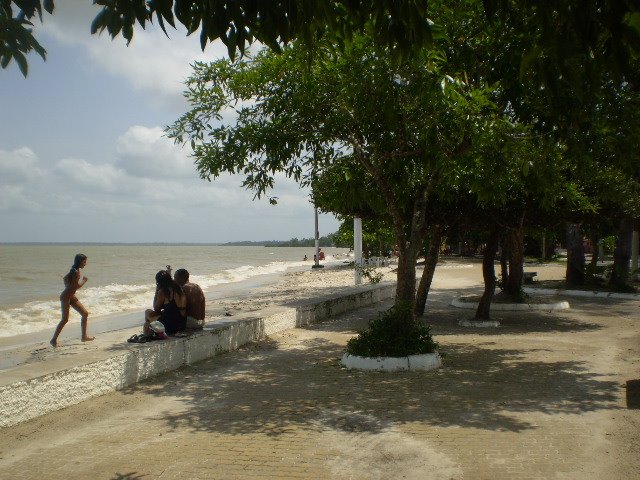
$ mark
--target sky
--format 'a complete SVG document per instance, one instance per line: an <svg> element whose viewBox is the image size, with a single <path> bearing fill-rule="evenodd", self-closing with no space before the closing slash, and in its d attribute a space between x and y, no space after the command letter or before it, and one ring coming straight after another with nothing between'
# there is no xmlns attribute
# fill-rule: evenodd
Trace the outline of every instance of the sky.
<svg viewBox="0 0 640 480"><path fill-rule="evenodd" d="M43 23L35 22L34 35L47 51L46 62L34 52L28 56L29 72L25 79L14 62L0 72L0 242L158 242L215 243L244 240L282 240L314 237L314 210L307 190L301 190L294 181L278 176L272 195L278 197L278 205L270 205L267 199L253 200L253 193L241 187L242 177L226 175L210 182L199 178L189 148L176 145L163 135L163 130L189 109L181 93L194 61L211 61L226 56L226 47L220 43L210 44L202 53L197 34L187 38L185 29L169 30L170 39L157 27L137 28L130 46L120 37L113 40L106 34L90 35L90 24L99 10L89 2L57 2L54 15L43 15ZM337 230L339 223L332 215L319 215L319 235L326 235Z"/></svg>

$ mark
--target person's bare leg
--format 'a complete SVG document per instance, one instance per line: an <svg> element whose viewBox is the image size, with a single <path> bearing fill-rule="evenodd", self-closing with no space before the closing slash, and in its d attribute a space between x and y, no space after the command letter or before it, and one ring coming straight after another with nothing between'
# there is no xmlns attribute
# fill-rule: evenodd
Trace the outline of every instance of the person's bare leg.
<svg viewBox="0 0 640 480"><path fill-rule="evenodd" d="M81 316L81 339L83 342L92 341L96 338L92 336L88 336L87 331L88 317L89 313L86 309L81 302L77 301L71 305Z"/></svg>
<svg viewBox="0 0 640 480"><path fill-rule="evenodd" d="M50 344L54 347L60 346L58 343L58 338L62 330L68 321L69 317L69 310L70 304L68 300L61 300L61 309L62 315L61 320L57 326L53 336L51 340L50 339Z"/></svg>

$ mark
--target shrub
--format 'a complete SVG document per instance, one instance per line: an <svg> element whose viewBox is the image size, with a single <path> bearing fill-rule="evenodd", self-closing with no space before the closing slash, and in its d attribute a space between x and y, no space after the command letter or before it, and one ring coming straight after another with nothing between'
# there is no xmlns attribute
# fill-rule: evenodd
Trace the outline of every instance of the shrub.
<svg viewBox="0 0 640 480"><path fill-rule="evenodd" d="M364 357L402 357L410 355L432 353L437 350L438 345L431 336L430 327L415 321L410 306L401 306L397 305L387 311L380 313L378 318L371 320L367 329L360 332L358 336L349 340L347 344L347 352L352 355Z"/></svg>
<svg viewBox="0 0 640 480"><path fill-rule="evenodd" d="M360 271L360 274L372 284L376 284L380 282L383 278L383 274L377 271L375 267L368 267L356 266L355 268Z"/></svg>

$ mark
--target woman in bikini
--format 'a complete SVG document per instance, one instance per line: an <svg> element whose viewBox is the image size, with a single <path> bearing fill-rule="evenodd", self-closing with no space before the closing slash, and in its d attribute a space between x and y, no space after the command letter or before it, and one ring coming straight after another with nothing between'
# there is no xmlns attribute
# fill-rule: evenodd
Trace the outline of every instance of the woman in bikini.
<svg viewBox="0 0 640 480"><path fill-rule="evenodd" d="M62 316L61 320L57 326L54 334L50 342L51 346L58 347L58 337L69 319L70 307L73 307L81 316L81 338L83 342L94 340L94 337L87 336L87 323L89 313L75 295L76 291L82 287L87 282L88 278L83 276L80 270L86 266L87 262L87 257L83 254L77 254L74 259L74 263L69 272L63 278L65 287L60 296Z"/></svg>
<svg viewBox="0 0 640 480"><path fill-rule="evenodd" d="M157 287L153 305L154 308L146 310L145 315L145 323L143 329L145 334L151 333L150 323L158 319L165 327L165 331L167 335L172 335L178 332L186 329L186 310L187 298L181 287L172 278L170 273L166 270L161 270L156 275L156 283Z"/></svg>

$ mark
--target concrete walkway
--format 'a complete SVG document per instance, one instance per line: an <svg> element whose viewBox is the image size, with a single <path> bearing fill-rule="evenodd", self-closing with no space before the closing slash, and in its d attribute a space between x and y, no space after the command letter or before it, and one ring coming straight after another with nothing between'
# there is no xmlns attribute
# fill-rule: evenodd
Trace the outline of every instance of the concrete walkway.
<svg viewBox="0 0 640 480"><path fill-rule="evenodd" d="M625 382L640 379L640 301L572 298L570 310L558 312L496 312L502 326L494 330L473 330L456 325L461 316L470 314L447 306L453 296L477 290L437 290L430 295L429 322L445 356L443 369L431 372L388 373L345 371L338 362L347 340L385 305L360 310L313 326L288 330L257 344L168 373L142 383L0 431L0 479L101 479L284 478L397 479L631 479L640 477L640 410L629 408Z"/></svg>

